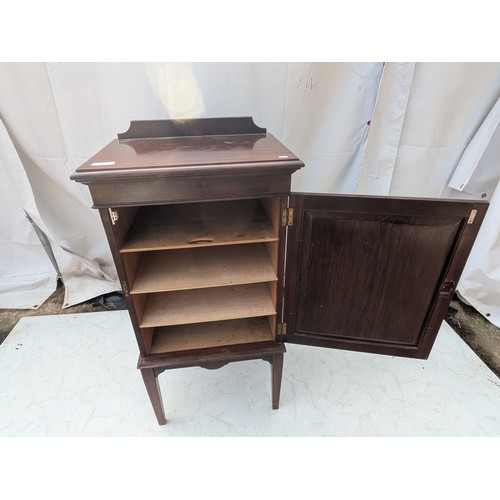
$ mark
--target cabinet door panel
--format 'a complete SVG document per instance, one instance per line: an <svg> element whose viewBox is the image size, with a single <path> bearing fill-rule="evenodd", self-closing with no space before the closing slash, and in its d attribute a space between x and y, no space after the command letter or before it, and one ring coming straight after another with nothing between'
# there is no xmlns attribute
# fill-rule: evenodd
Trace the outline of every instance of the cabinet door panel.
<svg viewBox="0 0 500 500"><path fill-rule="evenodd" d="M486 204L460 201L317 195L295 195L290 199L294 210L294 224L289 229L286 280L285 321L288 325L286 341L298 343L414 357L427 357L429 353L487 206ZM473 223L468 224L472 209L476 211Z"/></svg>

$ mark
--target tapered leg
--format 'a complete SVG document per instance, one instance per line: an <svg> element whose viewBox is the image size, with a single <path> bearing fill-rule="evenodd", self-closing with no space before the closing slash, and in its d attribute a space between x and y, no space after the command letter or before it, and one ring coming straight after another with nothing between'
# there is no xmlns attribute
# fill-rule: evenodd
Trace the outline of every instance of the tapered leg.
<svg viewBox="0 0 500 500"><path fill-rule="evenodd" d="M282 352L278 354L273 354L271 363L272 377L272 409L278 409L279 405L281 385L283 365L284 356Z"/></svg>
<svg viewBox="0 0 500 500"><path fill-rule="evenodd" d="M150 368L145 368L140 370L151 402L159 425L163 425L166 424L166 419L164 411L162 399L157 377L154 373L154 369Z"/></svg>

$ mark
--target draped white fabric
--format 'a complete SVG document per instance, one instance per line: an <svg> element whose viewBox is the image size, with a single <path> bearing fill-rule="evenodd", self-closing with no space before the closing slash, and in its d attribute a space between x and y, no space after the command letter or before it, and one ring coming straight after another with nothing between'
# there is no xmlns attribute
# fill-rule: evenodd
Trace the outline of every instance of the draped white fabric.
<svg viewBox="0 0 500 500"><path fill-rule="evenodd" d="M0 150L2 154L0 162L0 169L2 180L0 203L1 216L0 251L0 307L37 308L53 292L56 282L56 272L42 246L31 224L27 221L26 214L35 215L36 211L33 201L33 196L22 165L3 124L0 121Z"/></svg>
<svg viewBox="0 0 500 500"><path fill-rule="evenodd" d="M500 327L500 166L499 162L500 144L500 63L433 63L401 64L391 63L386 65L382 78L360 181L359 193L385 195L477 199L489 200L491 204L458 287L459 295L493 323Z"/></svg>
<svg viewBox="0 0 500 500"><path fill-rule="evenodd" d="M499 115L500 111L500 63L192 63L9 63L0 65L0 117L5 126L0 135L1 208L0 231L0 307L35 307L54 290L56 273L23 213L24 208L48 237L66 289L65 307L120 288L97 212L93 210L87 188L68 180L73 170L129 126L130 120L214 116L250 116L294 151L307 165L293 176L294 191L491 199L490 211L458 289L465 299L496 324L500 324L499 170L495 160L500 149Z"/></svg>

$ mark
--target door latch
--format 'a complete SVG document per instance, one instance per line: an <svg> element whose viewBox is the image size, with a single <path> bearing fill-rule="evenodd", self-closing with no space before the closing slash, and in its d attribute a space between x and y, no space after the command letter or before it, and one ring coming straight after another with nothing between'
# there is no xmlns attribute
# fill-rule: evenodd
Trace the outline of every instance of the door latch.
<svg viewBox="0 0 500 500"><path fill-rule="evenodd" d="M439 294L442 297L452 298L453 295L455 290L456 285L455 281L451 280L447 280L442 283Z"/></svg>

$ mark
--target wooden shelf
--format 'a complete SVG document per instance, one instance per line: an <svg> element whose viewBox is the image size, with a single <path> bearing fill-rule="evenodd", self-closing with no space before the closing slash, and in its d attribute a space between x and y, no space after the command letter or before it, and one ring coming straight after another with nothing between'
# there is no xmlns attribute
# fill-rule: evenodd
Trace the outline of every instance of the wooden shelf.
<svg viewBox="0 0 500 500"><path fill-rule="evenodd" d="M135 281L129 293L133 294L214 287L263 282L276 281L277 277L270 258L264 244L252 244L248 245L235 245L224 247L197 248L148 252L144 253L137 272Z"/></svg>
<svg viewBox="0 0 500 500"><path fill-rule="evenodd" d="M190 290L153 294L148 297L140 325L142 328L173 325L198 323L270 315L275 315L276 313L266 282L256 284L215 288Z"/></svg>
<svg viewBox="0 0 500 500"><path fill-rule="evenodd" d="M141 208L137 214L134 221L120 250L121 253L198 247L274 241L279 240L261 203L257 200L240 200L236 201L180 205L171 205Z"/></svg>
<svg viewBox="0 0 500 500"><path fill-rule="evenodd" d="M268 319L267 317L254 318L212 322L187 325L170 326L156 329L153 339L151 354L155 354L197 349L267 341L273 341Z"/></svg>

